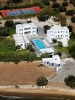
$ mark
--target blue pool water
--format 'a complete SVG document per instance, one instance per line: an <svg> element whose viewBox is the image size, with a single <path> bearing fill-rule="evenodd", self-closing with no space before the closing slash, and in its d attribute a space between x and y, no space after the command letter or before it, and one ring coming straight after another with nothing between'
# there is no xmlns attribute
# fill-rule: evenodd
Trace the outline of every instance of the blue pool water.
<svg viewBox="0 0 75 100"><path fill-rule="evenodd" d="M45 49L46 47L40 39L34 39L32 40L34 44L35 44L38 49Z"/></svg>

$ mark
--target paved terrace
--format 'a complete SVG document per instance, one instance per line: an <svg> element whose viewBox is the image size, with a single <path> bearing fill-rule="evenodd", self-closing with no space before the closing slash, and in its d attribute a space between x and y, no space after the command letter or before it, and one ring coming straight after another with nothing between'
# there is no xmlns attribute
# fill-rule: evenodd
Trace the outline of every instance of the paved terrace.
<svg viewBox="0 0 75 100"><path fill-rule="evenodd" d="M71 58L67 58L66 60L65 58L62 64L62 68L59 69L57 73L57 76L53 79L49 80L55 82L64 83L65 76L66 77L70 75L75 75L75 61Z"/></svg>

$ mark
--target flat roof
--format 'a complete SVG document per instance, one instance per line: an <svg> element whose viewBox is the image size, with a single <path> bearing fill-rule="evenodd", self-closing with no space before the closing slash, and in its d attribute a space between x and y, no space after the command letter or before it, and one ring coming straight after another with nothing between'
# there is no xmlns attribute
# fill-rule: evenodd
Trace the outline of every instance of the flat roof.
<svg viewBox="0 0 75 100"><path fill-rule="evenodd" d="M55 51L51 48L46 48L45 49L41 49L39 50L43 53L54 53Z"/></svg>
<svg viewBox="0 0 75 100"><path fill-rule="evenodd" d="M26 27L37 26L33 23L27 23L23 24L18 24L15 26L19 28L23 27Z"/></svg>
<svg viewBox="0 0 75 100"><path fill-rule="evenodd" d="M20 34L14 34L13 37L16 43L23 42L24 44L24 40L22 35Z"/></svg>
<svg viewBox="0 0 75 100"><path fill-rule="evenodd" d="M55 25L50 28L52 31L52 29L59 30L63 30L61 29L67 30L68 29L67 26L62 27L61 25Z"/></svg>

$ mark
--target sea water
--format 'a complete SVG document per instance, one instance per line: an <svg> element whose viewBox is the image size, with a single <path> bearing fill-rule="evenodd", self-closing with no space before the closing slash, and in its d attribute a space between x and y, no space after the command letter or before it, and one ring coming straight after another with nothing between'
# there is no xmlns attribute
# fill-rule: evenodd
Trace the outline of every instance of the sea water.
<svg viewBox="0 0 75 100"><path fill-rule="evenodd" d="M22 97L10 96L2 96L1 94L0 99L1 100L75 100L75 98L74 97L70 99L70 96L69 98L57 97Z"/></svg>

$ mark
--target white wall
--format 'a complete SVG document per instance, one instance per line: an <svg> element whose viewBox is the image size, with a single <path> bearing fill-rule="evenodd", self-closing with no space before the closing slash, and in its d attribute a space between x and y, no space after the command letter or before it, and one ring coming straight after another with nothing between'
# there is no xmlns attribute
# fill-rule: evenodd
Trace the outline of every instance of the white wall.
<svg viewBox="0 0 75 100"><path fill-rule="evenodd" d="M68 44L67 41L68 43L69 37L69 29L66 27L62 27L58 25L56 25L52 27L51 26L50 30L47 30L47 37L50 42L52 42L52 39L56 39L57 41L61 41L63 44L64 47L65 43L62 42L64 42L63 39L65 39L66 44ZM66 46L67 46L67 45L66 45Z"/></svg>
<svg viewBox="0 0 75 100"><path fill-rule="evenodd" d="M19 34L24 34L22 35L27 34L37 34L37 26L33 23L30 24L30 23L26 24L20 24L16 25L16 33Z"/></svg>

